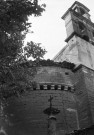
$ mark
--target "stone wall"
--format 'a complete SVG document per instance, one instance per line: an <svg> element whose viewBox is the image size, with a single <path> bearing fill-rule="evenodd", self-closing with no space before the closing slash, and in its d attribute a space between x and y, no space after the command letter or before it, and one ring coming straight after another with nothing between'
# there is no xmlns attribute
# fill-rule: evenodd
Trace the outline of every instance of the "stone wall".
<svg viewBox="0 0 94 135"><path fill-rule="evenodd" d="M79 120L79 124L81 129L89 127L93 124L92 117L94 113L92 115L92 111L91 111L94 104L92 104L92 107L91 105L91 100L90 95L94 96L93 95L94 91L92 94L91 90L94 89L93 86L92 79L90 79L90 72L92 71L87 68L83 66L81 68L76 71L75 75L78 76L78 80L75 87L76 90L75 91L77 106ZM93 103L93 99L92 101Z"/></svg>
<svg viewBox="0 0 94 135"><path fill-rule="evenodd" d="M75 129L77 129L77 126L76 117L74 113L68 112L68 110L66 109L70 108L75 109L76 105L75 96L74 91L72 91L65 86L69 86L74 90L73 87L73 86L77 79L74 75L75 74L71 71L67 69L56 67L41 67L37 69L37 73L34 78L34 82L39 85L42 84L59 85L63 85L63 86L68 89L43 89L38 89L36 86L36 89L32 89L28 91L17 97L13 96L8 98L7 101L2 101L3 107L3 113L1 123L0 123L7 135L45 135L47 134L48 118L43 112L47 107L48 109L50 102L49 104L48 100L52 95L53 99L52 103L53 107L57 108L61 111L60 112L56 117L57 117L57 130L58 134L60 134L65 131L67 132L72 131ZM28 73L27 77L29 80L30 82L30 77Z"/></svg>
<svg viewBox="0 0 94 135"><path fill-rule="evenodd" d="M6 99L6 102L5 100L1 101L2 106L4 107L1 106L2 111L2 115L0 115L0 127L9 135L47 135L48 117L47 115L43 113L44 110L49 107L50 103L48 101L51 95L53 97L52 104L54 108L58 108L61 112L56 116L57 120L57 135L61 135L66 132L68 133L73 131L74 130L78 130L79 127L81 129L89 127L94 123L93 113L94 115L93 98L93 93L94 86L93 82L94 78L93 75L94 75L93 71L83 66L79 66L81 67L75 69L73 73L71 70L65 68L55 67L39 67L37 68L37 72L32 81L32 79L28 73L27 76L26 76L29 82L30 82L34 81L35 85L33 86L35 87L30 90L25 92L17 97L13 96ZM48 89L48 84L50 87L50 89ZM29 74L30 70L29 68L29 72L28 72ZM63 86L65 87L60 87Z"/></svg>
<svg viewBox="0 0 94 135"><path fill-rule="evenodd" d="M76 120L74 116L74 114L71 114L67 112L67 108L75 108L75 103L74 96L72 93L64 92L66 91L54 90L37 90L35 91L31 91L33 92L23 94L22 97L16 98L10 98L8 101L8 105L5 109L5 114L7 114L9 122L6 125L6 130L9 135L32 135L30 134L36 135L40 134L41 135L47 134L47 118L48 118L43 112L49 105L48 98L49 100L50 96L53 96L53 103L52 101L53 107L60 109L60 114L57 115L57 130L71 130L76 129Z"/></svg>

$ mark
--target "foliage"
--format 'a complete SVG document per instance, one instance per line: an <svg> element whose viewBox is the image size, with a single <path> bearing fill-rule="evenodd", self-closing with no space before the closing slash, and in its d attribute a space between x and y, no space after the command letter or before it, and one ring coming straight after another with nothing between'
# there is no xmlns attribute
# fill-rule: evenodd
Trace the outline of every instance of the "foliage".
<svg viewBox="0 0 94 135"><path fill-rule="evenodd" d="M65 61L61 62L54 62L53 60L47 59L49 60L41 60L37 63L36 64L37 66L41 66L39 65L44 66L54 66L58 67L65 68L69 69L73 71L75 66L75 65L76 64Z"/></svg>
<svg viewBox="0 0 94 135"><path fill-rule="evenodd" d="M25 53L24 53L26 58L29 58L31 55L34 59L38 59L37 60L41 58L43 58L44 54L45 54L46 50L40 47L40 43L37 44L32 42L33 41L29 42L28 41L27 46L24 47L24 49Z"/></svg>
<svg viewBox="0 0 94 135"><path fill-rule="evenodd" d="M63 62L55 62L51 60L47 59L49 60L44 60L32 61L28 61L17 64L11 66L11 68L7 68L3 70L2 69L0 71L1 75L0 73L0 81L1 85L0 83L2 97L5 98L5 99L14 95L18 96L22 95L22 93L27 91L31 91L36 82L33 82L33 79L37 72L37 67L46 66L53 66L57 67L66 68L72 70L74 69L75 65L73 63L69 63L65 61ZM3 75L2 72L2 70L3 71Z"/></svg>
<svg viewBox="0 0 94 135"><path fill-rule="evenodd" d="M33 78L36 73L36 67L32 66L31 67L30 69L27 65L21 65L23 64L19 65L18 64L16 65L5 69L0 72L1 73L0 76L0 97L4 99L6 99L12 96L17 96L17 97L21 95L22 95L22 93L27 91L32 90L32 82Z"/></svg>
<svg viewBox="0 0 94 135"><path fill-rule="evenodd" d="M28 17L32 15L36 16L40 16L43 11L44 11L44 7L42 7L46 5L40 5L38 4L38 0L0 0L0 60L4 63L6 58L8 63L9 62L10 63L11 61L16 59L17 60L21 58L19 57L24 57L24 52L23 48L24 42L25 37L28 32L29 28L31 27L31 23L28 22ZM26 55L29 56L33 56L32 53L34 54L34 52L31 52L36 50L31 50L31 48L35 47L35 43L31 42L27 44L27 46L29 45L28 49L26 49L25 48ZM44 51L43 55L44 55L46 51L45 51L40 47L36 44L38 46L36 47L38 52L41 51L43 52ZM29 46L31 45L32 47ZM35 59L35 54L34 57ZM26 51L27 50L27 53ZM37 54L38 56L38 53Z"/></svg>

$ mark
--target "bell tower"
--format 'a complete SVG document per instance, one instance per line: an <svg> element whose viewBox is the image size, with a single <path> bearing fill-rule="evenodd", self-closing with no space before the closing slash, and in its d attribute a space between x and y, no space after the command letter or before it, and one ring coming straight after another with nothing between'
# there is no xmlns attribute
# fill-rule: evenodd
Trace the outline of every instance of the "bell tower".
<svg viewBox="0 0 94 135"><path fill-rule="evenodd" d="M77 79L78 79L76 83L74 84L75 86L75 91L74 96L75 94L76 108L77 112L72 108L68 108L67 110L72 113L74 112L78 115L76 115L78 128L79 129L87 128L93 125L94 125L94 24L91 20L90 18L89 9L78 1L75 1L74 3L66 12L62 17L63 20L65 20L65 25L67 34L67 38L65 40L67 44L54 58L53 60L56 62L61 62L66 61L72 63L74 63L76 66L74 71L75 77L78 75Z"/></svg>
<svg viewBox="0 0 94 135"><path fill-rule="evenodd" d="M63 20L65 20L65 25L67 34L67 38L64 40L68 43L67 44L54 58L54 61L59 62L61 62L66 61L71 62L78 65L81 64L89 68L94 70L94 23L91 21L89 12L90 10L85 6L79 2L77 1L75 1L73 5L68 9L62 17Z"/></svg>
<svg viewBox="0 0 94 135"><path fill-rule="evenodd" d="M75 2L67 11L63 16L63 17L61 18L65 20L65 24L67 33L67 37L65 41L67 42L74 36L72 35L76 35L85 40L88 42L89 42L94 45L94 25L91 21L90 17L89 10L87 7L80 3L76 1Z"/></svg>
<svg viewBox="0 0 94 135"><path fill-rule="evenodd" d="M55 61L61 61L61 62L65 60L73 63L76 64L77 68L76 72L75 70L75 75L78 74L79 74L78 82L75 85L75 92L77 104L78 121L79 125L80 128L84 128L94 125L94 24L91 20L90 18L89 9L85 6L79 2L75 1L73 5L69 8L63 16L62 19L66 20L65 21L66 30L67 34L67 38L65 40L67 43L67 45L63 50L55 59ZM83 66L79 68L77 67L79 67L78 65Z"/></svg>

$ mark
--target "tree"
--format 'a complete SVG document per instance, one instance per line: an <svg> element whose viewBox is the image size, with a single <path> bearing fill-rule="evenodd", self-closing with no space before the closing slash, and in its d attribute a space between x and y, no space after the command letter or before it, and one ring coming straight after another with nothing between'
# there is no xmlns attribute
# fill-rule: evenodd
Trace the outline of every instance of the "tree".
<svg viewBox="0 0 94 135"><path fill-rule="evenodd" d="M17 90L20 90L28 86L29 86L28 82L25 76L26 74L25 72L27 71L28 67L24 68L26 67L21 66L21 64L27 62L29 57L31 57L35 60L43 58L43 57L46 52L46 50L41 47L40 44L41 43L35 43L32 41L27 43L27 44L24 48L24 40L28 32L30 27L31 27L31 23L29 21L29 17L33 15L36 17L36 16L40 16L45 9L45 4L40 5L38 4L38 0L0 0L0 95L8 93L8 95L13 95L11 94L17 93ZM21 83L17 77L20 73L21 81L23 77L23 81ZM35 68L32 68L32 77L36 70L35 69ZM15 73L17 70L17 75L15 75ZM15 72L14 70L15 68ZM11 89L11 93L10 91Z"/></svg>
<svg viewBox="0 0 94 135"><path fill-rule="evenodd" d="M28 22L28 17L32 15L36 16L40 16L41 14L44 10L45 4L40 5L38 4L38 0L0 0L0 61L5 64L7 61L7 64L10 64L11 62L12 61L24 59L25 61L28 57L32 56L33 58L33 55L35 60L38 56L38 58L42 58L46 51L39 46L39 44L36 44L31 41L32 42L28 43L26 47L24 49L24 41L25 37L28 32L29 28L31 27L31 23ZM35 48L37 49L32 49ZM25 50L25 55L24 53ZM37 55L34 55L35 54Z"/></svg>

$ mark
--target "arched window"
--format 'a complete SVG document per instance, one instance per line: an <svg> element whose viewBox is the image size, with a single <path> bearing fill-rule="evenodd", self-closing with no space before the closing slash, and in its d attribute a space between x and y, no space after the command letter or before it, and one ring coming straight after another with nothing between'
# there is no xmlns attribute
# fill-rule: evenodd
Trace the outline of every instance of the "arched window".
<svg viewBox="0 0 94 135"><path fill-rule="evenodd" d="M79 21L79 23L78 21L80 31L83 32L85 29L86 28L84 24L83 23Z"/></svg>
<svg viewBox="0 0 94 135"><path fill-rule="evenodd" d="M84 40L89 41L89 38L87 33L87 29L85 25L81 22L79 21L78 23L80 31L81 36Z"/></svg>
<svg viewBox="0 0 94 135"><path fill-rule="evenodd" d="M82 15L86 14L85 10L84 9L80 7L79 10L80 8L80 14Z"/></svg>
<svg viewBox="0 0 94 135"><path fill-rule="evenodd" d="M83 35L82 38L87 41L89 42L89 37L87 35Z"/></svg>
<svg viewBox="0 0 94 135"><path fill-rule="evenodd" d="M76 7L75 6L74 10L77 14L78 12L78 8Z"/></svg>

